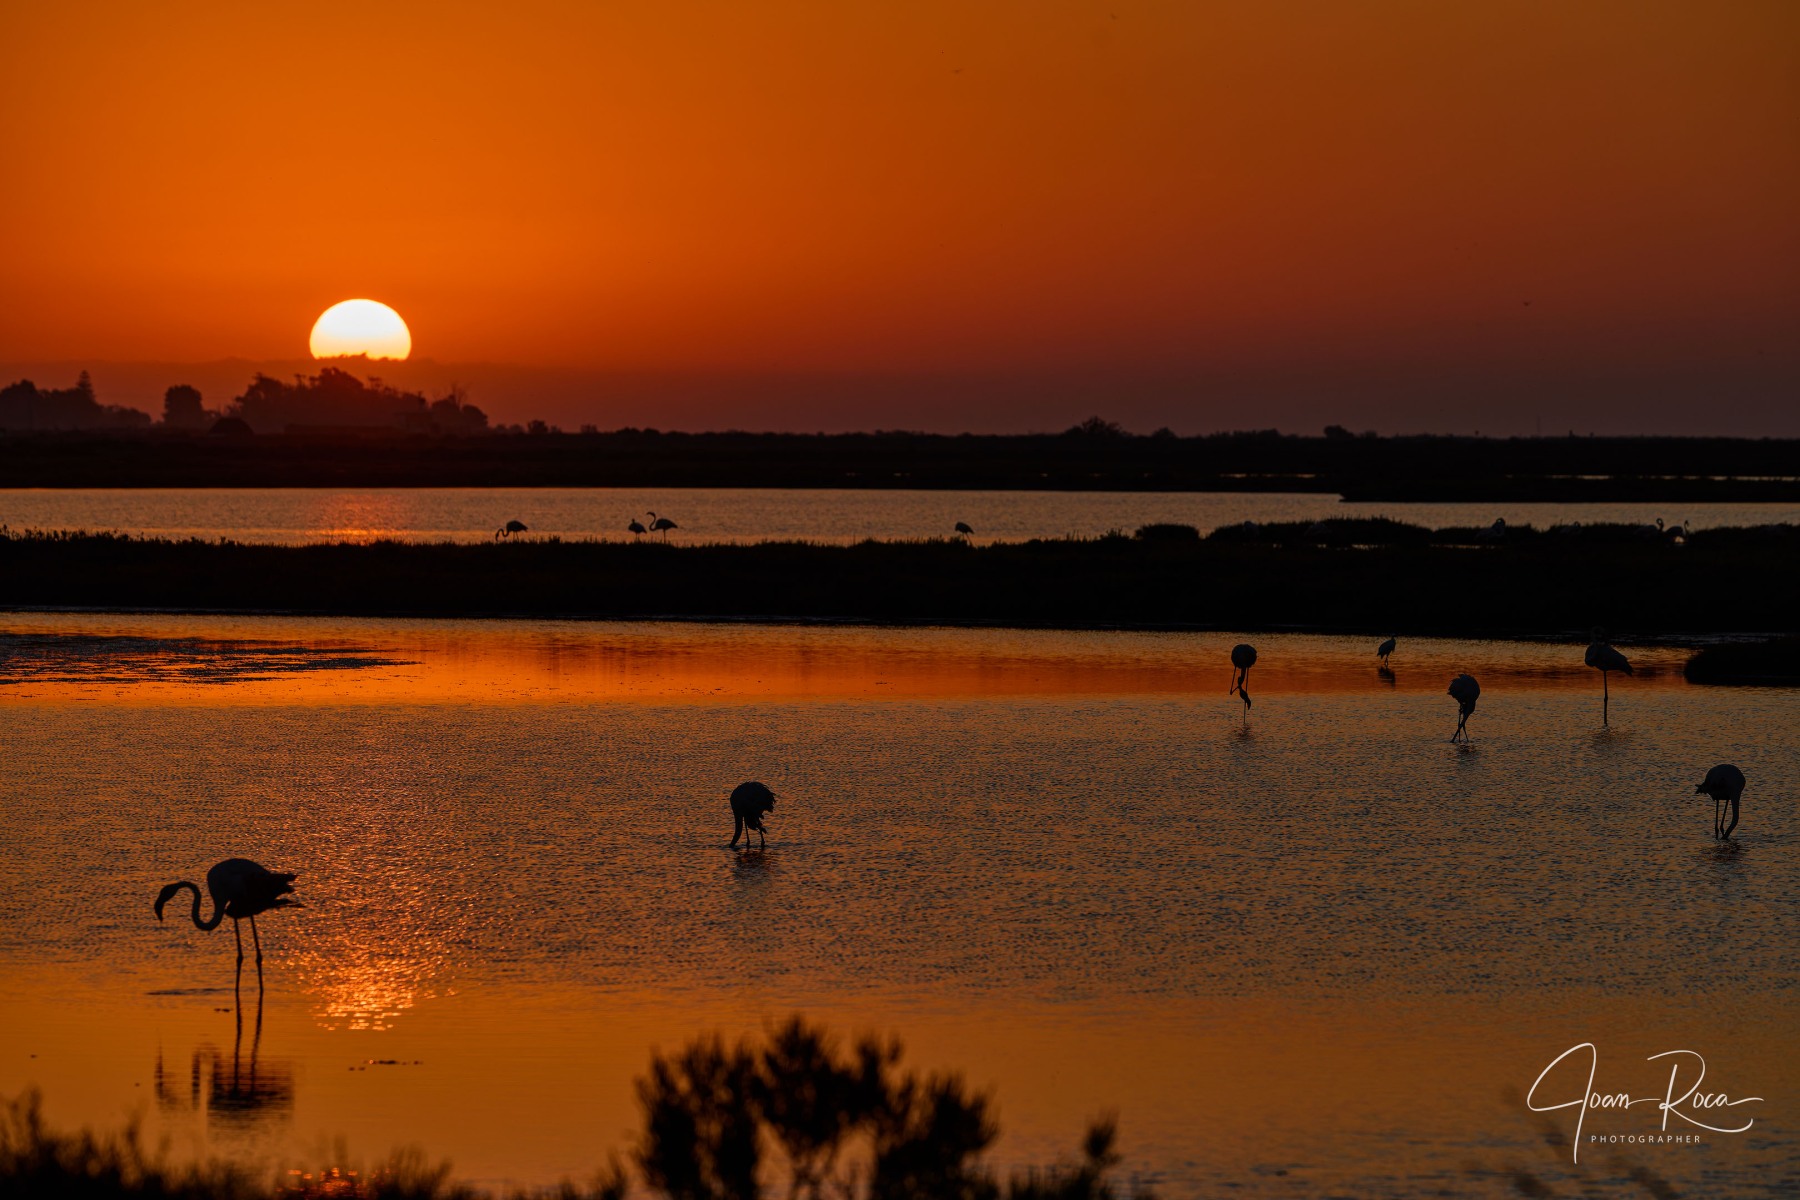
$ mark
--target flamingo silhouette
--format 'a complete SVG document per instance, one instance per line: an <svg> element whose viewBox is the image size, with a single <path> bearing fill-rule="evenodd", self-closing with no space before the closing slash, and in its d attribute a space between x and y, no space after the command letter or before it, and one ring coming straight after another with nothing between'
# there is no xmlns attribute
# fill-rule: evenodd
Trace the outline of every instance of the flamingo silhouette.
<svg viewBox="0 0 1800 1200"><path fill-rule="evenodd" d="M763 814L771 812L775 804L776 796L763 784L754 780L738 785L730 795L729 804L734 817L734 835L730 844L735 849L740 836L744 837L747 850L747 830L753 830L759 833L759 849L766 845L766 833L763 823Z"/></svg>
<svg viewBox="0 0 1800 1200"><path fill-rule="evenodd" d="M1459 723L1450 741L1462 740L1466 742L1470 739L1466 729L1466 722L1475 710L1480 693L1480 685L1473 676L1465 673L1453 678L1446 692L1459 703Z"/></svg>
<svg viewBox="0 0 1800 1200"><path fill-rule="evenodd" d="M1711 796L1715 801L1715 821L1713 835L1716 839L1728 839L1739 819L1741 795L1746 785L1745 777L1739 768L1730 764L1718 764L1709 770L1701 783L1697 785L1694 792ZM1730 821L1727 825L1723 819L1724 807L1729 804Z"/></svg>
<svg viewBox="0 0 1800 1200"><path fill-rule="evenodd" d="M528 531L528 527L516 518L508 521L505 525L496 531L495 538L499 540Z"/></svg>
<svg viewBox="0 0 1800 1200"><path fill-rule="evenodd" d="M1231 649L1230 657L1234 670L1232 684L1227 696L1235 693L1241 695L1246 716L1253 702L1247 690L1248 671L1257 662L1257 650L1250 644L1238 644Z"/></svg>
<svg viewBox="0 0 1800 1200"><path fill-rule="evenodd" d="M1634 673L1626 656L1605 642L1605 630L1597 627L1592 632L1593 640L1587 648L1584 659L1586 665L1601 671L1603 679L1603 725L1608 724L1609 693L1608 678L1611 671L1621 671L1628 676Z"/></svg>
<svg viewBox="0 0 1800 1200"><path fill-rule="evenodd" d="M962 521L955 522L955 532L960 535L967 537L973 536L974 531L970 525Z"/></svg>
<svg viewBox="0 0 1800 1200"><path fill-rule="evenodd" d="M634 517L628 524L627 529L636 536L640 536L647 531L645 526Z"/></svg>
<svg viewBox="0 0 1800 1200"><path fill-rule="evenodd" d="M648 515L651 519L650 531L662 533L665 541L667 540L667 530L680 528L675 522L667 518L660 518L653 512L649 512Z"/></svg>
<svg viewBox="0 0 1800 1200"><path fill-rule="evenodd" d="M1395 651L1397 642L1397 635L1388 638L1378 646L1377 655L1381 660L1383 667L1386 667L1389 656Z"/></svg>
<svg viewBox="0 0 1800 1200"><path fill-rule="evenodd" d="M193 892L192 920L197 929L212 931L228 916L233 919L237 946L237 970L240 983L243 957L240 921L247 918L251 921L259 984L261 988L263 956L254 917L271 909L298 904L286 894L293 892L294 873L273 872L253 861L241 858L231 858L215 864L206 875L207 890L213 902L213 914L203 921L200 914L201 896L199 887L191 881L177 881L161 889L154 906L157 919L162 921L165 906L183 888Z"/></svg>

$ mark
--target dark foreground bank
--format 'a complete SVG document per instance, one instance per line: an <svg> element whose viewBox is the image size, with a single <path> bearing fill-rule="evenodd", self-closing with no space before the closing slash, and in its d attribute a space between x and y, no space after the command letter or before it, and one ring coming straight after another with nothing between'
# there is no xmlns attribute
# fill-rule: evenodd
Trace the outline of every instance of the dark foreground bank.
<svg viewBox="0 0 1800 1200"><path fill-rule="evenodd" d="M337 615L648 617L851 620L1067 627L1146 626L1303 629L1481 636L1565 635L1602 624L1619 637L1795 631L1800 610L1800 527L1709 530L1680 539L1643 527L1431 531L1382 519L1226 528L1202 539L1189 526L1147 527L1133 535L978 546L952 541L677 546L543 540L474 545L388 543L289 547L83 534L10 534L0 538L0 606L293 612Z"/></svg>
<svg viewBox="0 0 1800 1200"><path fill-rule="evenodd" d="M1800 499L1800 439L1397 436L1294 436L1270 430L1180 437L1168 432L1135 436L1096 418L1061 434L947 435L896 432L837 434L659 432L654 430L447 437L378 429L258 430L221 435L160 430L141 433L0 433L0 486L45 488L194 487L592 487L875 488L1011 490L1301 492L1343 494L1347 499L1394 501L1784 502Z"/></svg>

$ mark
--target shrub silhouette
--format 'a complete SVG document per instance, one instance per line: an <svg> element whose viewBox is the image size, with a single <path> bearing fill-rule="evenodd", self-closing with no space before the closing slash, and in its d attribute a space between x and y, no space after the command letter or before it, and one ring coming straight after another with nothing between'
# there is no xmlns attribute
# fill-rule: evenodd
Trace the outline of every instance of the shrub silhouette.
<svg viewBox="0 0 1800 1200"><path fill-rule="evenodd" d="M900 1043L864 1037L844 1052L827 1031L795 1017L769 1034L763 1044L728 1047L718 1038L699 1040L675 1055L654 1057L649 1076L638 1084L646 1124L636 1163L650 1188L675 1200L750 1200L759 1195L758 1181L780 1176L774 1191L795 1200L861 1197L880 1200L925 1197L966 1200L1094 1200L1115 1195L1106 1173L1117 1164L1114 1122L1104 1117L1089 1129L1076 1165L999 1179L981 1160L1000 1132L988 1095L970 1090L959 1075L902 1071ZM765 1165L764 1149L778 1152Z"/></svg>

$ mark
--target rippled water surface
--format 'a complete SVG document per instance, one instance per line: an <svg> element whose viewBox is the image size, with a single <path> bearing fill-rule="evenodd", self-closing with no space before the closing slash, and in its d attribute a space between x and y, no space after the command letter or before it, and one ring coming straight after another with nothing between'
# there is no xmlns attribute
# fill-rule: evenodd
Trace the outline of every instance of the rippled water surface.
<svg viewBox="0 0 1800 1200"><path fill-rule="evenodd" d="M70 529L291 544L386 539L428 541L488 539L510 519L526 523L532 536L629 540L628 523L654 511L676 522L675 540L710 542L789 540L833 542L951 536L957 521L970 523L980 541L1099 535L1155 522L1191 523L1203 532L1248 520L1267 522L1381 515L1432 527L1490 525L1497 516L1515 525L1549 526L1558 522L1689 523L1692 528L1800 521L1800 504L1437 504L1343 503L1330 494L720 489L418 488L414 489L0 489L0 523L16 529Z"/></svg>
<svg viewBox="0 0 1800 1200"><path fill-rule="evenodd" d="M1783 1195L1800 1171L1796 817L1800 756L1792 692L1686 686L1679 651L1626 647L1639 671L1612 686L1612 727L1600 727L1600 683L1575 646L1405 640L1384 676L1366 639L1259 635L1250 715L1226 695L1230 635L512 623L38 616L0 617L0 1093L41 1085L53 1120L108 1126L140 1112L181 1147L280 1158L344 1133L367 1155L414 1142L477 1181L538 1183L591 1172L636 1124L630 1085L651 1052L708 1029L748 1033L790 1012L902 1035L915 1062L960 1069L996 1091L1007 1161L1046 1161L1071 1150L1087 1116L1119 1111L1128 1167L1169 1195L1515 1195L1521 1178L1609 1195L1637 1170L1686 1195ZM1589 1145L1571 1162L1572 1113L1525 1113L1518 1100L1549 1060L1581 1041L1600 1048L1599 1087L1661 1096L1667 1072L1646 1055L1692 1048L1756 1126L1694 1145ZM267 1009L234 1013L231 936L151 916L156 887L237 853L298 873L305 906L266 917ZM1751 779L1737 842L1721 850L1694 782L1717 761L1736 761ZM732 853L725 793L752 777L778 792L767 851ZM1484 682L1471 746L1452 747L1447 678L1466 669ZM1585 1133L1655 1133L1653 1106L1588 1116Z"/></svg>

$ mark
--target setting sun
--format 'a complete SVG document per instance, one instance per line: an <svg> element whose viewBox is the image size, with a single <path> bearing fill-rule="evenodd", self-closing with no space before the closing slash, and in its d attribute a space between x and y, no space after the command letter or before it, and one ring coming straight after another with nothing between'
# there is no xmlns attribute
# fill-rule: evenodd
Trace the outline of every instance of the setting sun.
<svg viewBox="0 0 1800 1200"><path fill-rule="evenodd" d="M332 305L316 321L310 336L310 351L314 358L366 355L370 358L404 360L410 355L411 335L404 321L394 309L377 301L365 299L352 299Z"/></svg>

